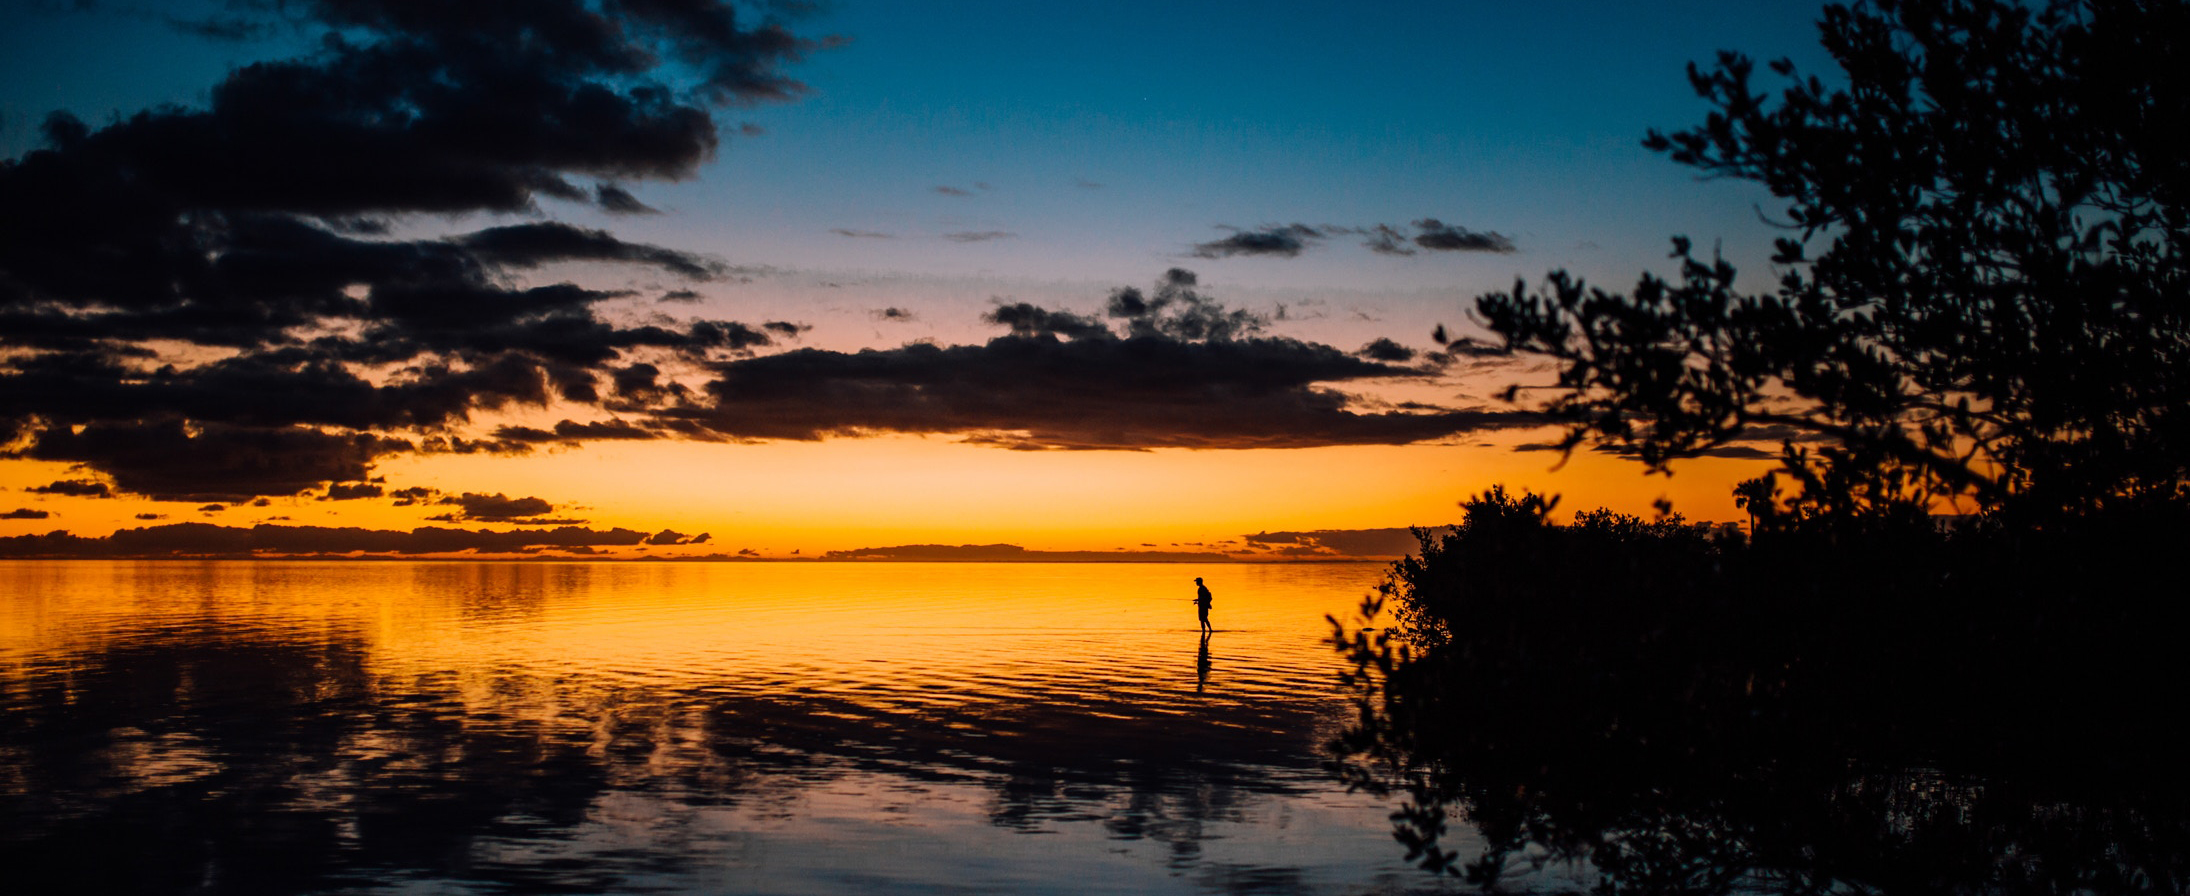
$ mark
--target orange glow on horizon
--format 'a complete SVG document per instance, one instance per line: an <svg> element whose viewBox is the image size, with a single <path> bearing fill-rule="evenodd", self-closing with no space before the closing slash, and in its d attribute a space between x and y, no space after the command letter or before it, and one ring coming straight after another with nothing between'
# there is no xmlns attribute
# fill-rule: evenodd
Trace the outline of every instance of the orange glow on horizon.
<svg viewBox="0 0 2190 896"><path fill-rule="evenodd" d="M1026 452L963 444L950 437L887 437L745 444L682 442L603 442L516 457L493 455L409 455L385 460L377 469L388 490L422 485L450 495L467 492L542 497L556 506L549 518L577 520L590 527L711 534L708 544L655 549L657 557L754 550L763 556L815 556L827 551L911 544L1013 544L1032 550L1237 550L1241 536L1263 532L1443 525L1459 520L1458 502L1493 485L1561 495L1560 517L1601 506L1647 518L1661 496L1692 521L1734 521L1731 485L1768 468L1771 462L1700 459L1676 465L1674 477L1646 476L1634 462L1583 450L1560 468L1555 452L1515 452L1510 446L1544 434L1505 433L1497 443L1292 449L1118 452ZM90 537L128 528L190 522L246 527L260 523L407 530L422 526L510 530L510 525L428 518L452 512L448 505L393 506L389 498L342 501L295 495L201 511L199 504L30 494L28 488L88 475L62 464L19 461L4 466L10 506L46 510L48 518L0 520L0 536L65 530Z"/></svg>

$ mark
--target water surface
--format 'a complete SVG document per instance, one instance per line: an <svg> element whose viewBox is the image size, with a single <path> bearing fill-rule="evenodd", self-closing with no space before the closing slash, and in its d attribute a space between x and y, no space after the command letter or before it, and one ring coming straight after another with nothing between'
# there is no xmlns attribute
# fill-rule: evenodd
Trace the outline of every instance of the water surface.
<svg viewBox="0 0 2190 896"><path fill-rule="evenodd" d="M1339 789L1323 769L1320 745L1346 717L1324 613L1345 613L1380 577L1380 564L1185 566L1154 564L653 564L382 562L16 562L0 567L0 859L31 892L94 888L117 892L1180 892L1358 893L1428 886L1390 841L1389 805ZM1216 592L1215 635L1202 643L1190 599L1197 574Z"/></svg>

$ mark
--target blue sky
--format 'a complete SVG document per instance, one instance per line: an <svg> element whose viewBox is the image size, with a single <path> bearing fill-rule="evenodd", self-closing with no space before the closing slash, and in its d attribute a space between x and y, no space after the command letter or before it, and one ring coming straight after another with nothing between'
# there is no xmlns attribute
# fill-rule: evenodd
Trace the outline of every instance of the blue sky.
<svg viewBox="0 0 2190 896"><path fill-rule="evenodd" d="M1765 237L1754 208L1769 199L1749 184L1705 183L1638 145L1646 129L1684 127L1701 116L1681 68L1730 47L1764 59L1789 54L1811 71L1828 71L1814 42L1815 4L1799 2L1565 3L929 3L836 1L790 23L801 32L847 38L788 69L811 90L796 101L754 105L723 116L761 128L759 137L729 133L717 160L690 183L634 185L636 195L669 214L617 221L551 208L558 217L612 224L624 235L717 254L736 263L867 275L1141 284L1175 263L1234 289L1426 290L1467 295L1562 266L1619 284L1662 257L1669 234L1725 239L1734 258L1759 258ZM94 124L158 103L203 104L207 90L230 66L304 50L311 34L278 29L246 41L205 40L165 22L224 14L217 4L10 5L0 81L0 152L12 157L36 145L36 124L52 109L67 109ZM1296 258L1187 259L1192 244L1268 224L1399 225L1424 217L1511 236L1518 252L1496 256L1378 257L1341 238ZM1010 235L955 243L945 235Z"/></svg>

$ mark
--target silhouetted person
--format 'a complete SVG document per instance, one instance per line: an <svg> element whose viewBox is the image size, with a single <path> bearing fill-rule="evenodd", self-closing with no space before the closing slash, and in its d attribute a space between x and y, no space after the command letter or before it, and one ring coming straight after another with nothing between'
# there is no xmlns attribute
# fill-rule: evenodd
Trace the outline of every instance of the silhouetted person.
<svg viewBox="0 0 2190 896"><path fill-rule="evenodd" d="M1201 631L1206 632L1212 631L1208 616L1213 599L1210 591L1203 582L1202 578L1198 577L1194 580L1197 585L1197 594L1194 601L1197 606Z"/></svg>

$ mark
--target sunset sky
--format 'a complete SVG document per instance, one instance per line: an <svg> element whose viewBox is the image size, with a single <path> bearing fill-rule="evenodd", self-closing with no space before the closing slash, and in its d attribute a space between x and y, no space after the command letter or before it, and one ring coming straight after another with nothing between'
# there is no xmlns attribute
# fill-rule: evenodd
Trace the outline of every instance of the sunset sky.
<svg viewBox="0 0 2190 896"><path fill-rule="evenodd" d="M1604 506L1645 516L1661 495L1692 519L1737 519L1727 488L1764 466L1757 458L1702 458L1648 478L1635 462L1584 450L1560 467L1553 431L1496 393L1545 369L1473 341L1440 351L1432 329L1482 339L1466 317L1474 296L1563 268L1617 290L1646 270L1666 273L1670 236L1719 245L1752 288L1770 282L1771 197L1753 184L1704 180L1639 145L1644 133L1701 121L1683 66L1729 48L1828 76L1811 3L908 3L868 0L724 7L698 0L55 2L0 6L0 517L0 537L73 533L50 552L93 551L119 529L164 552L220 533L167 525L349 527L290 534L296 551L600 551L617 556L802 556L903 545L1013 544L1033 551L1219 552L1242 556L1375 552L1346 532L1453 522L1457 501L1494 483L1562 494L1564 511ZM394 538L421 526L448 531L430 544Z"/></svg>

